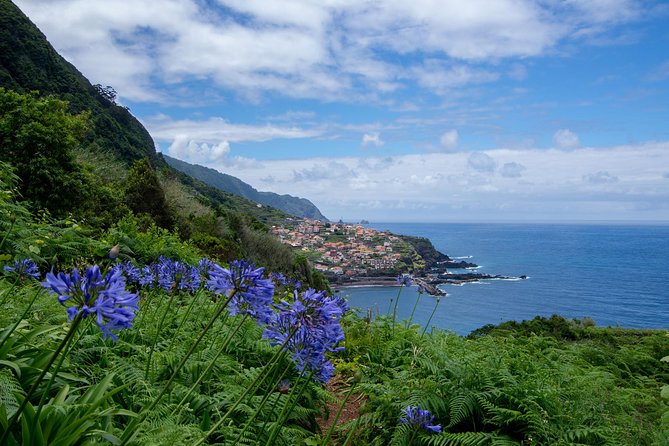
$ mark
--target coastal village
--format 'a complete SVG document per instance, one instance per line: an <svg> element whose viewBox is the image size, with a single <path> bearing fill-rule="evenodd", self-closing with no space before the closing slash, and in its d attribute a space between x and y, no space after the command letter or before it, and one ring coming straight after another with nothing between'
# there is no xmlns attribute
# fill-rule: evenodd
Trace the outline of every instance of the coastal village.
<svg viewBox="0 0 669 446"><path fill-rule="evenodd" d="M446 293L437 286L445 283L458 284L489 279L517 279L510 277L470 272L461 270L478 267L475 264L463 261L455 261L435 250L429 240L411 237L411 241L387 231L379 231L360 224L335 223L306 218L290 220L283 225L272 226L271 233L293 249L302 251L315 268L327 276L331 283L340 285L361 284L389 285L395 283L396 275L408 273L412 274L416 285L420 286L429 294L439 296ZM457 273L449 272L447 268L460 269ZM519 280L527 277L520 276Z"/></svg>
<svg viewBox="0 0 669 446"><path fill-rule="evenodd" d="M412 262L413 249L399 237L389 232L367 228L360 224L329 223L313 219L295 220L295 226L273 226L271 232L283 242L295 249L303 250L316 269L330 276L349 277L363 276L369 274L376 275L382 272L393 274L407 270L407 261Z"/></svg>

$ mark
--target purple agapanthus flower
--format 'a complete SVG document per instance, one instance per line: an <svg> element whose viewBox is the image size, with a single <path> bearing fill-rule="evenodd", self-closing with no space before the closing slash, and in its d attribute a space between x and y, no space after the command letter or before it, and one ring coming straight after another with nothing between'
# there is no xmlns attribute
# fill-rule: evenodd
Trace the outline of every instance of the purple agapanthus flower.
<svg viewBox="0 0 669 446"><path fill-rule="evenodd" d="M125 276L128 283L136 285L140 283L140 281L142 274L140 269L129 261L122 262L116 263L111 267L112 271L118 271Z"/></svg>
<svg viewBox="0 0 669 446"><path fill-rule="evenodd" d="M210 278L207 283L207 288L216 294L225 294L232 297L227 307L231 315L241 314L249 314L259 323L267 323L273 313L272 307L274 291L274 285L271 280L264 278L264 267L256 268L252 262L246 260L230 262L228 270L216 264L210 272Z"/></svg>
<svg viewBox="0 0 669 446"><path fill-rule="evenodd" d="M338 296L328 296L322 291L318 292L313 289L309 289L301 294L295 289L293 302L282 301L277 305L278 313L274 314L263 334L264 338L270 340L272 345L285 345L285 349L290 352L299 372L314 371L316 379L322 382L327 382L333 376L334 368L326 357L326 353L339 351L344 348L339 345L344 339L344 333L340 323L341 317L347 309L346 302Z"/></svg>
<svg viewBox="0 0 669 446"><path fill-rule="evenodd" d="M399 275L396 277L396 281L397 285L402 286L409 287L412 285L413 281L412 277L410 275L406 274L401 274L403 275Z"/></svg>
<svg viewBox="0 0 669 446"><path fill-rule="evenodd" d="M196 267L177 260L161 257L156 261L157 278L159 286L167 292L171 292L175 290L196 291L200 286L200 270Z"/></svg>
<svg viewBox="0 0 669 446"><path fill-rule="evenodd" d="M293 287L296 290L300 290L302 286L301 282L298 280L294 278L292 280L291 278L288 285Z"/></svg>
<svg viewBox="0 0 669 446"><path fill-rule="evenodd" d="M203 258L198 261L198 268L201 277L201 281L204 283L209 280L211 273L215 267L216 263L210 259L206 258Z"/></svg>
<svg viewBox="0 0 669 446"><path fill-rule="evenodd" d="M270 272L270 277L274 282L274 283L278 285L287 286L289 283L288 279L287 279L283 273L279 272L272 272L271 274Z"/></svg>
<svg viewBox="0 0 669 446"><path fill-rule="evenodd" d="M404 414L404 417L400 417L400 421L404 424L412 426L417 429L423 429L432 433L440 433L442 428L440 424L434 424L435 417L426 409L421 409L420 406L408 406L403 410Z"/></svg>
<svg viewBox="0 0 669 446"><path fill-rule="evenodd" d="M141 275L139 279L139 284L150 289L157 288L158 286L158 273L157 264L153 263L152 264L144 265L141 269Z"/></svg>
<svg viewBox="0 0 669 446"><path fill-rule="evenodd" d="M95 317L95 322L101 330L105 339L109 337L116 342L117 338L114 332L124 328L131 328L138 308L139 295L127 291L124 276L117 270L113 270L102 276L98 265L86 268L83 277L75 267L70 275L61 272L56 275L51 272L46 274L46 279L42 286L50 290L51 294L57 295L60 303L66 306L70 321L80 313L85 318L92 315Z"/></svg>
<svg viewBox="0 0 669 446"><path fill-rule="evenodd" d="M35 279L39 279L40 277L39 269L33 260L29 258L15 260L11 265L4 265L4 271L8 274L13 275L21 279L26 279L30 278Z"/></svg>

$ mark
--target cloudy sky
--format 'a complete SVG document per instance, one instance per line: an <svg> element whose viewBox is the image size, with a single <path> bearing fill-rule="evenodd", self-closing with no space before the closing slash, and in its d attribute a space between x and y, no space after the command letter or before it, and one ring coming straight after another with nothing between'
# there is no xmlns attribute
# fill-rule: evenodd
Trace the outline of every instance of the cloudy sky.
<svg viewBox="0 0 669 446"><path fill-rule="evenodd" d="M145 124L161 152L233 175L262 190L310 198L330 219L386 221L547 221L614 220L669 221L669 26L669 2L623 0L215 0L14 0L44 33L55 48L93 82L114 87L120 100Z"/></svg>

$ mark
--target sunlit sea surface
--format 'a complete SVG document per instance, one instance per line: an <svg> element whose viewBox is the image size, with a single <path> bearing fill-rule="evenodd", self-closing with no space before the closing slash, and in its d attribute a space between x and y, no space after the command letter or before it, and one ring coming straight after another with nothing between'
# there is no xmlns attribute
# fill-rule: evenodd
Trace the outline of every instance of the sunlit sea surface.
<svg viewBox="0 0 669 446"><path fill-rule="evenodd" d="M380 230L388 229L394 233L427 237L437 249L453 258L463 258L479 265L478 272L511 276L527 275L530 279L515 281L497 280L461 285L441 285L448 294L438 305L429 325L464 335L486 324L496 324L504 321L530 319L537 315L547 316L557 314L570 318L592 317L598 326L613 326L669 329L669 225L539 224L454 224L379 223L368 225ZM400 289L394 287L343 288L341 294L348 297L350 307L385 315ZM402 289L397 310L400 319L408 319L418 295L416 287ZM436 297L422 295L413 320L422 325L426 324L436 305Z"/></svg>

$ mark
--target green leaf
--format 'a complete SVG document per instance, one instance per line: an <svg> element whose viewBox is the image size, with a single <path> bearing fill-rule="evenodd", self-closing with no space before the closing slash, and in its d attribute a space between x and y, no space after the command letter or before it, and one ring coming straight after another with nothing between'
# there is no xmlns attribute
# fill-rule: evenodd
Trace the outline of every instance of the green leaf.
<svg viewBox="0 0 669 446"><path fill-rule="evenodd" d="M665 399L669 399L669 385L664 385L662 388L661 393L661 397Z"/></svg>

